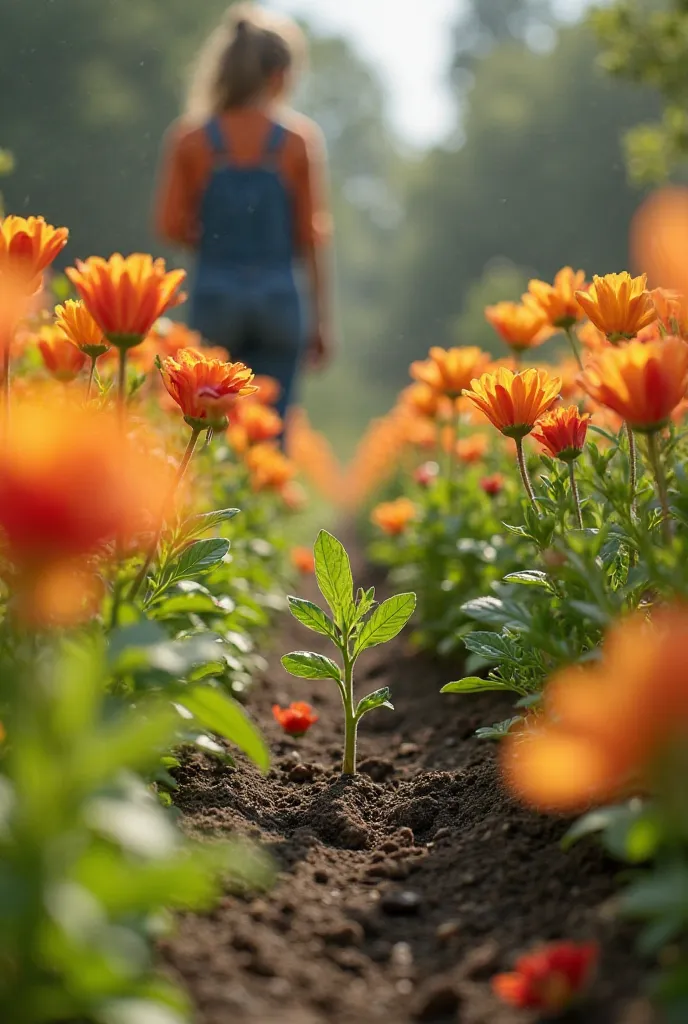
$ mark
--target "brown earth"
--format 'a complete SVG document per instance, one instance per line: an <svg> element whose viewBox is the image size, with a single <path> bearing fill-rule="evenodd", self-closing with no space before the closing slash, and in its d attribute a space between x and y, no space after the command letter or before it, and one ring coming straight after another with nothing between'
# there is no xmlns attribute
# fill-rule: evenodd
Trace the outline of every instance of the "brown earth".
<svg viewBox="0 0 688 1024"><path fill-rule="evenodd" d="M536 1019L503 1006L490 994L489 977L512 966L515 956L540 942L565 938L600 942L601 965L588 1002L562 1019L574 1024L658 1024L641 992L649 968L634 954L633 931L614 915L617 867L590 840L564 854L559 843L568 823L535 815L518 806L502 789L496 763L497 747L474 738L475 728L510 715L509 700L439 695L441 684L460 675L460 666L435 663L411 650L405 637L360 659L358 694L390 685L397 713L382 709L366 717L361 728L358 777L344 780L338 772L342 723L339 696L333 683L292 680L279 665L280 654L317 645L319 639L294 622L285 620L268 671L251 693L250 708L270 740L275 762L266 778L242 761L235 771L198 757L179 772L179 804L190 832L222 836L236 830L256 838L272 852L280 873L271 893L251 900L228 895L210 916L185 915L174 938L163 946L164 961L186 986L196 1004L198 1024L408 1024L422 1020L434 1024L518 1024ZM285 739L271 717L271 705L300 699L312 701L321 719L299 742Z"/></svg>

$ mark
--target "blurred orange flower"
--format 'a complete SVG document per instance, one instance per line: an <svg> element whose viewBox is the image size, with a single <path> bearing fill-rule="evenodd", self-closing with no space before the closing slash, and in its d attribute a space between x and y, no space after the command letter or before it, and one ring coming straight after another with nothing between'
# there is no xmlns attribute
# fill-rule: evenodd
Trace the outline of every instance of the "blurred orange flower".
<svg viewBox="0 0 688 1024"><path fill-rule="evenodd" d="M662 288L657 288L649 292L658 315L658 322L661 326L665 334L677 335L685 338L688 334L688 299L679 293Z"/></svg>
<svg viewBox="0 0 688 1024"><path fill-rule="evenodd" d="M516 374L500 367L495 374L486 373L478 380L472 381L472 390L465 395L479 410L485 414L495 427L507 436L517 439L523 437L531 431L536 421L558 400L561 384L560 378L552 378L543 370L529 369Z"/></svg>
<svg viewBox="0 0 688 1024"><path fill-rule="evenodd" d="M339 461L326 437L312 426L303 408L291 408L289 416L286 437L286 452L297 469L322 496L331 501L341 501L344 490L343 473Z"/></svg>
<svg viewBox="0 0 688 1024"><path fill-rule="evenodd" d="M642 275L633 279L627 271L617 274L609 274L602 277L595 275L592 283L587 290L576 292L576 298L592 323L613 342L632 339L644 328L657 319L657 312L647 288L647 275Z"/></svg>
<svg viewBox="0 0 688 1024"><path fill-rule="evenodd" d="M401 497L396 500L382 503L375 508L371 515L371 521L387 534L393 536L403 533L411 522L416 518L418 509L409 498Z"/></svg>
<svg viewBox="0 0 688 1024"><path fill-rule="evenodd" d="M446 418L451 414L451 404L445 396L426 383L419 382L409 386L402 391L401 398L401 403L417 415L431 419L439 417ZM426 365L424 364L412 364L416 365Z"/></svg>
<svg viewBox="0 0 688 1024"><path fill-rule="evenodd" d="M275 405L279 399L282 390L280 384L274 378L263 375L256 375L253 382L257 390L251 399L266 405Z"/></svg>
<svg viewBox="0 0 688 1024"><path fill-rule="evenodd" d="M255 445L248 450L245 457L246 465L249 471L252 488L256 491L269 490L281 490L292 480L296 471L292 462L273 444L267 442Z"/></svg>
<svg viewBox="0 0 688 1024"><path fill-rule="evenodd" d="M688 296L688 268L686 264L686 238L688 234L688 190L684 187L669 187L660 190L649 197L643 204L634 219L631 234L631 244L635 265L647 273L653 285L660 285Z"/></svg>
<svg viewBox="0 0 688 1024"><path fill-rule="evenodd" d="M485 370L490 361L490 356L477 347L458 347L447 349L435 346L429 350L429 359L412 363L410 373L418 381L426 384L436 392L451 399L457 399L464 389L468 388L472 379Z"/></svg>
<svg viewBox="0 0 688 1024"><path fill-rule="evenodd" d="M69 340L88 357L95 359L101 356L108 350L109 346L102 332L90 314L82 301L68 300L63 304L55 307L56 325Z"/></svg>
<svg viewBox="0 0 688 1024"><path fill-rule="evenodd" d="M459 439L456 443L456 454L461 461L470 464L480 461L485 457L489 447L489 441L487 436L482 433L474 433L467 437Z"/></svg>
<svg viewBox="0 0 688 1024"><path fill-rule="evenodd" d="M95 572L87 560L105 552L116 537L129 538L147 528L161 512L161 495L169 491L169 469L146 448L125 438L115 417L105 412L88 411L70 404L59 404L43 395L40 400L15 403L6 441L0 449L0 527L7 557L17 573L15 582L22 609L29 610L33 601L50 619L67 617L78 610L73 581L75 575L83 581L93 580Z"/></svg>
<svg viewBox="0 0 688 1024"><path fill-rule="evenodd" d="M486 308L485 313L486 318L500 336L514 351L519 352L537 346L551 336L552 331L542 310L528 305L511 302L501 302Z"/></svg>
<svg viewBox="0 0 688 1024"><path fill-rule="evenodd" d="M274 704L272 709L274 718L286 733L295 738L301 737L319 720L311 705L305 702L293 702L287 709Z"/></svg>
<svg viewBox="0 0 688 1024"><path fill-rule="evenodd" d="M157 320L150 331L149 337L154 344L161 357L174 356L179 350L188 348L203 349L203 340L200 333L193 331L183 323L163 317ZM226 361L228 357L226 350L221 349L222 355L217 357Z"/></svg>
<svg viewBox="0 0 688 1024"><path fill-rule="evenodd" d="M22 217L9 215L0 221L0 278L11 279L11 283L22 290L25 295L33 295L41 286L43 273L54 260L67 243L69 233L66 227L56 228L46 223L43 217Z"/></svg>
<svg viewBox="0 0 688 1024"><path fill-rule="evenodd" d="M578 327L577 334L579 340L586 349L594 352L600 349L609 347L610 343L605 334L598 329L592 322L587 322Z"/></svg>
<svg viewBox="0 0 688 1024"><path fill-rule="evenodd" d="M250 445L274 439L282 433L283 427L283 421L274 409L256 402L242 402L235 405L231 412L231 421L227 431L227 440L237 454L243 454Z"/></svg>
<svg viewBox="0 0 688 1024"><path fill-rule="evenodd" d="M601 350L591 361L581 378L582 387L596 401L616 412L636 430L650 432L659 429L667 423L673 411L685 397L688 386L688 344L678 337L669 337L664 340L644 344L639 341L633 341L621 347Z"/></svg>
<svg viewBox="0 0 688 1024"><path fill-rule="evenodd" d="M532 438L542 445L547 454L570 463L581 455L585 445L590 414L580 413L578 406L573 405L568 408L556 408L544 414L537 422L532 433Z"/></svg>
<svg viewBox="0 0 688 1024"><path fill-rule="evenodd" d="M58 380L66 383L75 379L84 367L86 360L86 355L56 327L52 326L41 327L38 337L38 346L45 366L52 375Z"/></svg>
<svg viewBox="0 0 688 1024"><path fill-rule="evenodd" d="M161 374L165 388L183 412L185 421L195 430L210 428L221 430L226 428L228 410L236 398L251 394L255 391L252 371L242 363L228 363L206 358L200 353L192 349L179 350L176 357L166 357L161 366Z"/></svg>
<svg viewBox="0 0 688 1024"><path fill-rule="evenodd" d="M310 575L314 573L315 569L315 563L313 551L310 548L302 546L297 546L292 549L290 555L292 566L299 572L305 575Z"/></svg>
<svg viewBox="0 0 688 1024"><path fill-rule="evenodd" d="M565 330L573 326L584 315L575 297L577 291L585 288L585 271L575 271L570 267L565 267L557 273L553 285L536 279L530 281L527 294L523 296L523 302L537 314L542 314L551 327Z"/></svg>
<svg viewBox="0 0 688 1024"><path fill-rule="evenodd" d="M158 319L167 310L183 301L185 297L178 291L186 275L184 270L166 271L164 259L154 259L148 254L133 254L125 258L117 252L107 260L93 256L85 261L77 261L75 268L68 268L66 272L96 322L110 342L119 348L126 349L140 344Z"/></svg>
<svg viewBox="0 0 688 1024"><path fill-rule="evenodd" d="M503 753L503 766L508 785L521 799L541 810L567 813L616 799L636 786L651 786L654 765L674 742L688 741L688 610L684 605L661 610L651 622L638 612L612 629L603 644L601 661L588 666L567 668L546 686L544 715L535 719L534 724L508 737Z"/></svg>
<svg viewBox="0 0 688 1024"><path fill-rule="evenodd" d="M504 1002L517 1008L534 1010L547 1014L559 1014L573 1004L590 985L599 957L599 949L595 943L575 944L570 941L552 944L523 956L516 963L514 972L495 975L492 981L493 992Z"/></svg>

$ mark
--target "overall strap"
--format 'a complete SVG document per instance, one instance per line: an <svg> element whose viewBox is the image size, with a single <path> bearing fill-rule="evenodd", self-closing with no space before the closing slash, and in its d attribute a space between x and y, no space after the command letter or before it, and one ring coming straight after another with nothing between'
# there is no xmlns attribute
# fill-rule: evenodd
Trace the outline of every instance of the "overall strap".
<svg viewBox="0 0 688 1024"><path fill-rule="evenodd" d="M215 117L205 124L205 131L207 139L216 158L229 158L228 143L222 129L219 119Z"/></svg>
<svg viewBox="0 0 688 1024"><path fill-rule="evenodd" d="M277 156L286 137L286 130L282 124L274 123L269 131L264 152L264 161L272 164Z"/></svg>

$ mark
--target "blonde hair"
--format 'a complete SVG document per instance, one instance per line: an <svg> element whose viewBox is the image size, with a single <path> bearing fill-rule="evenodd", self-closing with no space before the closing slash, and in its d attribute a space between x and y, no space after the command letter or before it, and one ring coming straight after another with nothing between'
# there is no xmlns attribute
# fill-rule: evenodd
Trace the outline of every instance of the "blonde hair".
<svg viewBox="0 0 688 1024"><path fill-rule="evenodd" d="M211 34L202 47L195 61L186 98L186 116L193 121L203 121L227 109L244 105L257 97L273 74L288 71L293 74L301 70L305 62L306 50L305 37L295 22L285 17L274 14L253 3L232 4L220 24Z"/></svg>

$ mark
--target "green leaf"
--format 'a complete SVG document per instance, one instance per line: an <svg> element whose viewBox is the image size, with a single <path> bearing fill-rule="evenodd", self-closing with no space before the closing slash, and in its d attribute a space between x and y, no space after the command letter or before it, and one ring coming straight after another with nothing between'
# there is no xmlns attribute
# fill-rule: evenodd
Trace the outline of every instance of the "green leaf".
<svg viewBox="0 0 688 1024"><path fill-rule="evenodd" d="M182 526L182 534L186 537L198 536L232 519L241 512L235 508L228 508L195 515L188 519Z"/></svg>
<svg viewBox="0 0 688 1024"><path fill-rule="evenodd" d="M230 542L222 537L191 542L173 562L166 565L162 570L158 584L157 591L158 595L176 582L208 572L222 562L230 547Z"/></svg>
<svg viewBox="0 0 688 1024"><path fill-rule="evenodd" d="M547 573L535 570L526 570L518 572L511 573L504 577L504 582L529 586L537 586L551 591L551 584Z"/></svg>
<svg viewBox="0 0 688 1024"><path fill-rule="evenodd" d="M160 625L147 619L143 619L134 624L116 629L110 635L108 647L109 661L114 664L125 652L134 651L142 651L166 642L169 634Z"/></svg>
<svg viewBox="0 0 688 1024"><path fill-rule="evenodd" d="M510 691L516 689L500 680L492 679L487 679L474 676L470 676L458 681L448 683L441 689L440 693L474 693L490 691Z"/></svg>
<svg viewBox="0 0 688 1024"><path fill-rule="evenodd" d="M198 686L185 692L180 702L190 712L203 727L231 742L251 758L263 772L267 772L270 763L269 752L264 740L259 731L240 704L217 689L205 686Z"/></svg>
<svg viewBox="0 0 688 1024"><path fill-rule="evenodd" d="M468 650L485 658L491 663L509 662L513 664L520 664L522 659L518 647L508 638L496 633L484 631L478 631L470 634L464 638L464 644Z"/></svg>
<svg viewBox="0 0 688 1024"><path fill-rule="evenodd" d="M522 721L522 716L516 716L488 727L484 727L477 729L475 734L477 739L492 741L500 741L507 735L516 724Z"/></svg>
<svg viewBox="0 0 688 1024"><path fill-rule="evenodd" d="M390 691L387 686L370 694L361 700L356 709L356 717L359 719L368 712L380 707L385 707L394 711L394 707L390 700Z"/></svg>
<svg viewBox="0 0 688 1024"><path fill-rule="evenodd" d="M354 608L353 599L353 580L349 558L342 544L333 536L323 529L317 537L314 548L316 578L320 591L327 602L338 624L343 630L347 627Z"/></svg>
<svg viewBox="0 0 688 1024"><path fill-rule="evenodd" d="M416 605L416 595L412 593L407 593L390 598L377 607L362 628L356 643L354 651L355 656L359 654L364 650L391 640L401 632L414 612Z"/></svg>
<svg viewBox="0 0 688 1024"><path fill-rule="evenodd" d="M307 600L291 596L287 598L291 613L297 621L316 633L333 639L337 637L336 627L330 618L315 604Z"/></svg>
<svg viewBox="0 0 688 1024"><path fill-rule="evenodd" d="M283 667L294 677L318 680L330 678L341 683L341 671L334 661L322 655L311 652L295 652L284 656L281 660Z"/></svg>

